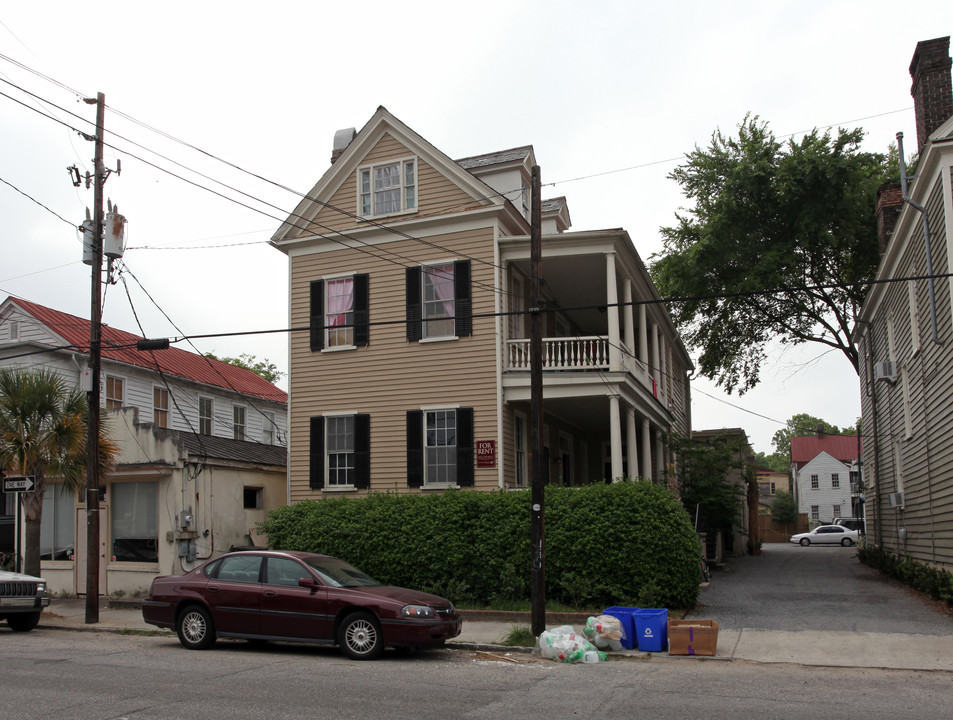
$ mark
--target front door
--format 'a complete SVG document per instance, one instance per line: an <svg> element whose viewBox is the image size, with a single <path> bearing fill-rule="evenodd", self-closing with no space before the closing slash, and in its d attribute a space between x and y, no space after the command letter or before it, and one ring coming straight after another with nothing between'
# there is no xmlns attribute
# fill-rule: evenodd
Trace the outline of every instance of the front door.
<svg viewBox="0 0 953 720"><path fill-rule="evenodd" d="M79 596L85 596L87 592L87 576L88 560L87 547L88 531L87 512L85 508L76 508L76 517L75 530L76 534L75 571L75 593ZM107 564L106 552L108 531L108 508L104 503L100 503L99 518L99 595L108 595L106 568Z"/></svg>

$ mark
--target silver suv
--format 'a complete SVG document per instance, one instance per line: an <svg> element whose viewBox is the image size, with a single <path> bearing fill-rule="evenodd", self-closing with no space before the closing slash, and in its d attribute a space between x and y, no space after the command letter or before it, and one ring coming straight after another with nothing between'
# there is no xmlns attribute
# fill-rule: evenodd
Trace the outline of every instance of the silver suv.
<svg viewBox="0 0 953 720"><path fill-rule="evenodd" d="M47 594L46 581L38 577L0 570L0 621L6 620L11 630L19 632L29 631L37 626L42 610L50 604L50 599Z"/></svg>

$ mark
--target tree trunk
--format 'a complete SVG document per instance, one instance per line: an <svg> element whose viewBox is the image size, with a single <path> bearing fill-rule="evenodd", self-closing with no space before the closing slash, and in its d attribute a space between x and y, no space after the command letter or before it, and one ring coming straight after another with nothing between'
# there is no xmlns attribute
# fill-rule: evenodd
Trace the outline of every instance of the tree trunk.
<svg viewBox="0 0 953 720"><path fill-rule="evenodd" d="M26 574L37 576L41 576L40 550L41 523L43 504L43 497L45 493L45 488L40 482L40 478L37 478L38 490L22 494L21 500L24 516L25 533L23 551L23 567Z"/></svg>

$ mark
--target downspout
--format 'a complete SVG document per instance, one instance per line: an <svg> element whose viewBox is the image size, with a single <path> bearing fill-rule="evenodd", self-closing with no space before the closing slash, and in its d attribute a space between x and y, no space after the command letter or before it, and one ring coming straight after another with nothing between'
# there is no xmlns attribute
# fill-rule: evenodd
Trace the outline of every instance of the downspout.
<svg viewBox="0 0 953 720"><path fill-rule="evenodd" d="M903 132L898 132L896 136L898 141L899 161L901 176L901 188L903 201L921 213L923 224L925 250L926 258L932 331L934 344L942 345L938 334L934 278L930 234L929 214L927 209L909 197L907 190L907 179L903 148Z"/></svg>
<svg viewBox="0 0 953 720"><path fill-rule="evenodd" d="M873 337L873 325L869 321L858 319L857 323L866 326L869 332L867 344L869 351L864 353L867 382L865 389L871 400L872 415L873 463L873 478L876 485L876 490L874 494L875 518L875 531L878 547L883 548L882 512L880 486L880 463L878 430L879 426L876 385L871 381L873 360L872 355ZM865 506L864 511L866 524L867 510L866 489L865 491ZM861 464L861 478L863 481L863 468Z"/></svg>

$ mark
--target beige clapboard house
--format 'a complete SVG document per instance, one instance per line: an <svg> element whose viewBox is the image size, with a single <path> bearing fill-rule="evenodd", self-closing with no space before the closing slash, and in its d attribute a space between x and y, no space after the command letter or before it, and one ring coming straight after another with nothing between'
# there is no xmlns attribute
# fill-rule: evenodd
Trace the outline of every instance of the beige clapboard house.
<svg viewBox="0 0 953 720"><path fill-rule="evenodd" d="M864 443L863 475L868 543L898 554L953 571L953 339L953 294L950 289L953 260L953 94L948 36L918 43L910 68L917 125L918 164L908 186L909 203L901 200L901 188L888 187L881 190L878 209L882 257L877 280L866 297L854 335L862 356L860 372Z"/></svg>
<svg viewBox="0 0 953 720"><path fill-rule="evenodd" d="M331 166L271 239L289 257L291 326L290 355L290 501L375 491L413 492L461 487L489 490L529 486L529 363L530 190L534 153L530 146L454 161L381 107L361 130L336 133ZM664 440L671 434L688 432L690 360L628 234L622 229L572 233L565 198L543 201L542 275L544 290L544 475L550 483L574 485L630 476L669 482L670 453Z"/></svg>

